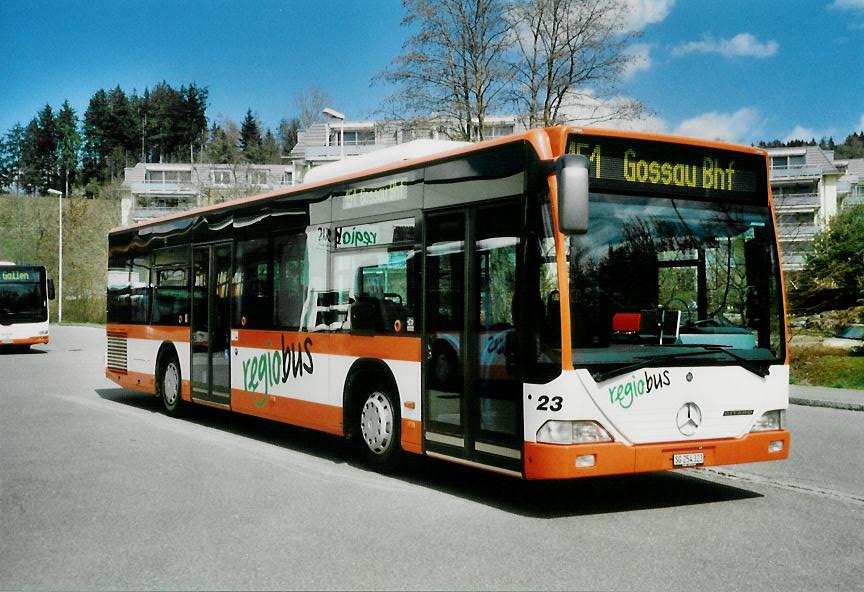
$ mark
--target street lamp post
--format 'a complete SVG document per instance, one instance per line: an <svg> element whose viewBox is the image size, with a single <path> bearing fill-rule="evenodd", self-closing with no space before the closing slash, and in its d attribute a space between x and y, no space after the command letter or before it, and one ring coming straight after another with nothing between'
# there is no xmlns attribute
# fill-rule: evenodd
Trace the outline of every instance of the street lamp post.
<svg viewBox="0 0 864 592"><path fill-rule="evenodd" d="M48 193L58 195L59 207L59 243L58 250L59 268L58 273L59 277L58 286L59 284L58 307L58 323L62 323L62 310L63 294L62 290L63 286L63 251L62 247L63 231L62 200L63 196L63 192L53 189L47 189Z"/></svg>
<svg viewBox="0 0 864 592"><path fill-rule="evenodd" d="M345 154L344 145L344 123L345 115L331 108L327 107L322 110L322 113L332 118L340 120L340 159L344 159Z"/></svg>

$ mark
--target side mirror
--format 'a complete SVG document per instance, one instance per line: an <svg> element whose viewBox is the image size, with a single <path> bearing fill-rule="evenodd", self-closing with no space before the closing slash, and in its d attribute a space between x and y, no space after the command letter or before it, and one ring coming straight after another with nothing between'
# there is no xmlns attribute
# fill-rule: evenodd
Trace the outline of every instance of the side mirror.
<svg viewBox="0 0 864 592"><path fill-rule="evenodd" d="M560 156L556 162L556 172L558 192L558 217L559 229L566 234L583 234L587 232L589 219L589 160L585 156L568 154Z"/></svg>
<svg viewBox="0 0 864 592"><path fill-rule="evenodd" d="M55 298L55 285L53 279L48 278L50 279L47 279L47 285L48 299L50 300L54 300Z"/></svg>

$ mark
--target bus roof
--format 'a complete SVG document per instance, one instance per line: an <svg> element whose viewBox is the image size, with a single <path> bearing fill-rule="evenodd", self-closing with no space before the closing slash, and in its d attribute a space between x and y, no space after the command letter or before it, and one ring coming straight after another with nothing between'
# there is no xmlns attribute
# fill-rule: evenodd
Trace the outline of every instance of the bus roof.
<svg viewBox="0 0 864 592"><path fill-rule="evenodd" d="M569 126L557 126L552 128L536 129L477 143L424 140L410 142L367 154L351 157L318 168L326 169L317 174L313 168L306 176L307 182L290 188L245 197L214 205L198 207L174 214L125 226L112 228L108 234L117 233L216 212L231 210L237 207L295 195L300 196L312 190L380 174L396 172L455 157L491 147L524 140L538 147L538 134L551 141L553 154L563 154L569 134L581 133L675 143L766 155L764 150L747 146L686 137L600 128Z"/></svg>

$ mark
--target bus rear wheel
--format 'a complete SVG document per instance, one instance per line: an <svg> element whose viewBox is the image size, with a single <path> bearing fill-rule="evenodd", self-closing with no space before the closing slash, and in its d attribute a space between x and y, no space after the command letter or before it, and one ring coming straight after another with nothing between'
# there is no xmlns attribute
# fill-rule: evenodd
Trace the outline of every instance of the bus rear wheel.
<svg viewBox="0 0 864 592"><path fill-rule="evenodd" d="M389 470L394 468L399 458L401 450L400 433L400 419L398 403L396 397L387 389L379 386L371 389L365 398L357 414L359 424L357 432L361 452L367 464L378 470Z"/></svg>
<svg viewBox="0 0 864 592"><path fill-rule="evenodd" d="M180 415L183 409L183 402L181 394L182 390L182 384L180 366L176 356L171 354L163 364L161 370L159 378L160 391L163 405L166 413L172 416Z"/></svg>

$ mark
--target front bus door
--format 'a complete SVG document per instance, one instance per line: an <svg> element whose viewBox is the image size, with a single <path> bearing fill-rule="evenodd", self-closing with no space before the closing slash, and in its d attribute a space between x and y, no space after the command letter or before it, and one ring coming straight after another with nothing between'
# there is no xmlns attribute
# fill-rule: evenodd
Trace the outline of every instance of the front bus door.
<svg viewBox="0 0 864 592"><path fill-rule="evenodd" d="M433 456L444 456L510 473L522 474L522 387L516 360L518 349L516 334L519 316L517 303L522 219L521 202L508 202L426 215L424 286L425 294L425 356L423 421L426 452Z"/></svg>
<svg viewBox="0 0 864 592"><path fill-rule="evenodd" d="M226 244L196 246L193 251L193 302L191 324L191 386L193 399L227 405L230 403L230 308L231 244Z"/></svg>

